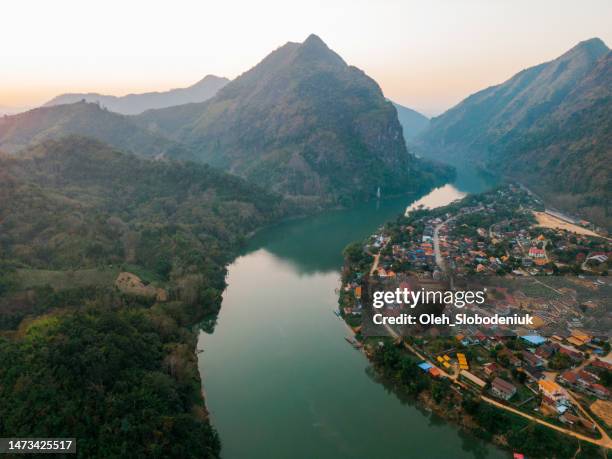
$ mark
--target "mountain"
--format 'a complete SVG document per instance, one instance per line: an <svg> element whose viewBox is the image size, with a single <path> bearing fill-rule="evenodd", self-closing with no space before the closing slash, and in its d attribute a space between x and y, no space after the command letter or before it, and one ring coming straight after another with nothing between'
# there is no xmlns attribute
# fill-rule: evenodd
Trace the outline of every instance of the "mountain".
<svg viewBox="0 0 612 459"><path fill-rule="evenodd" d="M397 103L393 102L398 114L398 119L402 127L404 139L408 142L412 141L413 139L427 128L429 124L429 118L416 111Z"/></svg>
<svg viewBox="0 0 612 459"><path fill-rule="evenodd" d="M188 158L190 154L184 147L158 134L153 133L139 126L128 117L108 111L93 103L80 102L71 104L37 108L17 115L0 117L0 149L9 153L13 153L30 145L49 139L56 139L69 135L79 135L98 139L124 151L150 156L164 155L181 158Z"/></svg>
<svg viewBox="0 0 612 459"><path fill-rule="evenodd" d="M48 106L70 104L84 100L88 102L97 103L111 111L128 115L135 115L150 109L155 109L191 103L202 102L212 97L224 86L230 81L226 78L212 75L208 75L193 85L186 88L179 88L161 92L151 92L139 94L129 94L121 97L105 95L94 93L71 93L59 95L43 105Z"/></svg>
<svg viewBox="0 0 612 459"><path fill-rule="evenodd" d="M419 152L426 157L445 157L478 162L495 171L519 179L539 193L550 203L563 209L576 213L612 229L612 215L610 207L612 184L612 154L610 138L612 127L612 108L610 70L610 51L602 41L595 38L580 43L557 59L522 71L504 83L488 88L469 97L439 117L432 119L430 127L417 139Z"/></svg>
<svg viewBox="0 0 612 459"><path fill-rule="evenodd" d="M379 185L385 195L414 191L433 184L434 178L431 170L423 172L419 161L407 152L396 110L391 102L385 99L379 86L361 70L348 65L317 36L311 35L302 43L288 43L274 51L254 67L226 85L211 99L203 103L148 111L134 118L143 126L181 142L193 149L200 160L247 178L254 182L285 194L325 200L330 203L346 203L374 196Z"/></svg>

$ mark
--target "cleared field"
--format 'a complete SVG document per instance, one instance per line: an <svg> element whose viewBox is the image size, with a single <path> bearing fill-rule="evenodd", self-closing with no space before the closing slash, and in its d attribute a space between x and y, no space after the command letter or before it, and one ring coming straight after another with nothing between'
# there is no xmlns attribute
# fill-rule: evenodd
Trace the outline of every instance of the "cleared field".
<svg viewBox="0 0 612 459"><path fill-rule="evenodd" d="M583 235L601 237L600 235L590 230L574 224L565 221L559 218L553 216L544 212L540 212L534 211L533 213L538 223L537 225L548 228L565 230L579 234Z"/></svg>
<svg viewBox="0 0 612 459"><path fill-rule="evenodd" d="M598 417L605 422L608 427L612 427L612 402L602 400L598 400L590 406L591 411Z"/></svg>
<svg viewBox="0 0 612 459"><path fill-rule="evenodd" d="M69 288L92 286L112 286L119 272L119 268L109 268L107 269L91 269L60 271L50 270L21 269L17 271L20 286L23 288L29 288L48 285L57 290L61 290Z"/></svg>

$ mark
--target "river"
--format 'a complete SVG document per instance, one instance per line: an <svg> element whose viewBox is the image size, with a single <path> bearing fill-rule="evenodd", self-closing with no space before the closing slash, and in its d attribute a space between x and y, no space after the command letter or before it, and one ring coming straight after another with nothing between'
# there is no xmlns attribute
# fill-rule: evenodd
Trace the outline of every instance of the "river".
<svg viewBox="0 0 612 459"><path fill-rule="evenodd" d="M460 170L455 182L434 190L414 203L405 198L372 202L350 210L329 212L310 218L284 223L261 232L251 240L245 252L230 265L222 306L214 333L201 332L198 344L200 369L208 408L222 441L222 455L226 458L454 458L507 458L509 454L482 442L410 402L402 401L375 379L365 356L351 347L343 338L349 334L346 325L332 313L338 304L336 290L340 284L341 251L350 242L364 238L383 223L399 214L411 205L440 206L470 193L486 190L488 182L470 170Z"/></svg>

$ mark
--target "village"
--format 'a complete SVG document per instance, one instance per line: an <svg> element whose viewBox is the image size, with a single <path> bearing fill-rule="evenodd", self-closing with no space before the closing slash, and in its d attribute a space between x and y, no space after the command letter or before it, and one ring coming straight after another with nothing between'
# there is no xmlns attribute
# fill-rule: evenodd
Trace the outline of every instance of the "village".
<svg viewBox="0 0 612 459"><path fill-rule="evenodd" d="M587 222L569 222L552 213L547 213L539 199L518 185L509 186L434 210L416 209L381 228L361 245L361 255L355 247L347 256L338 314L357 332L353 344L368 353L377 347L400 343L406 350L420 359L419 368L431 378L450 379L457 389L475 394L484 401L562 432L610 448L612 431L612 361L609 342L612 316L609 306L612 287L607 276L612 244L606 235L599 233ZM417 287L436 290L485 288L489 293L485 304L471 307L471 313L489 315L532 314L533 325L514 327L493 326L433 327L415 334L396 326L372 327L370 297L372 289L392 289L397 287L413 289ZM385 305L385 315L398 315L405 311L398 305ZM448 305L444 313L456 313Z"/></svg>

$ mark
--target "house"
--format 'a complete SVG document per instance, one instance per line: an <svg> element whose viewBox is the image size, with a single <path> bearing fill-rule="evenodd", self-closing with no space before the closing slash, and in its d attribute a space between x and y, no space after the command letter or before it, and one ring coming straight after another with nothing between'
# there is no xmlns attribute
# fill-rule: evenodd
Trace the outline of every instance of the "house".
<svg viewBox="0 0 612 459"><path fill-rule="evenodd" d="M610 396L610 392L607 388L602 385L598 383L597 383L590 385L590 391L599 398L604 399L608 399Z"/></svg>
<svg viewBox="0 0 612 459"><path fill-rule="evenodd" d="M493 381L491 386L491 390L494 395L504 400L509 400L518 391L514 385L507 381L498 377L496 377Z"/></svg>
<svg viewBox="0 0 612 459"><path fill-rule="evenodd" d="M572 344L571 345L579 347L585 344L584 342L572 336L571 336L567 338L568 343Z"/></svg>
<svg viewBox="0 0 612 459"><path fill-rule="evenodd" d="M572 361L577 362L581 361L583 357L581 353L578 351L574 349L568 347L562 346L560 346L559 351L561 353L569 356Z"/></svg>
<svg viewBox="0 0 612 459"><path fill-rule="evenodd" d="M476 340L478 340L479 343L483 343L487 340L487 336L481 331L480 330L476 332L474 336Z"/></svg>
<svg viewBox="0 0 612 459"><path fill-rule="evenodd" d="M544 337L537 335L525 335L520 337L528 343L534 346L539 346L543 344L547 341Z"/></svg>
<svg viewBox="0 0 612 459"><path fill-rule="evenodd" d="M537 382L541 393L549 402L556 403L562 403L568 401L568 396L566 391L560 385L553 381L544 379Z"/></svg>
<svg viewBox="0 0 612 459"><path fill-rule="evenodd" d="M537 348L535 354L542 359L547 360L551 358L555 352L555 348L552 346L548 344L543 344Z"/></svg>
<svg viewBox="0 0 612 459"><path fill-rule="evenodd" d="M529 365L524 365L522 369L531 381L538 381L543 378L543 373L542 369L537 367L533 367Z"/></svg>
<svg viewBox="0 0 612 459"><path fill-rule="evenodd" d="M495 375L500 369L499 365L495 362L491 362L486 364L483 367L484 373L489 377L491 377Z"/></svg>
<svg viewBox="0 0 612 459"><path fill-rule="evenodd" d="M578 376L575 372L567 370L559 378L560 382L568 384L572 386L576 384L578 377Z"/></svg>
<svg viewBox="0 0 612 459"><path fill-rule="evenodd" d="M486 382L471 373L466 370L461 370L459 375L462 380L471 385L481 390L486 386Z"/></svg>
<svg viewBox="0 0 612 459"><path fill-rule="evenodd" d="M577 382L584 387L587 387L598 382L598 377L597 377L593 374L584 370L579 370L577 373Z"/></svg>
<svg viewBox="0 0 612 459"><path fill-rule="evenodd" d="M542 361L534 354L528 351L522 351L522 357L525 362L529 365L534 367L538 367L542 366Z"/></svg>
<svg viewBox="0 0 612 459"><path fill-rule="evenodd" d="M586 333L582 331L577 329L573 329L571 333L571 336L567 341L578 346L585 345L583 344L587 344L592 341L592 337ZM572 341L570 341L570 338L572 339Z"/></svg>
<svg viewBox="0 0 612 459"><path fill-rule="evenodd" d="M606 370L612 371L612 364L610 364L607 362L597 359L591 363L592 366L598 368L600 368Z"/></svg>
<svg viewBox="0 0 612 459"><path fill-rule="evenodd" d="M536 247L530 247L529 251L528 253L529 257L536 259L544 259L546 256L544 249L540 249Z"/></svg>

